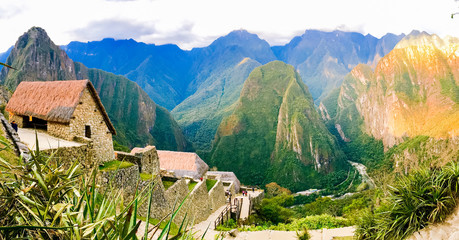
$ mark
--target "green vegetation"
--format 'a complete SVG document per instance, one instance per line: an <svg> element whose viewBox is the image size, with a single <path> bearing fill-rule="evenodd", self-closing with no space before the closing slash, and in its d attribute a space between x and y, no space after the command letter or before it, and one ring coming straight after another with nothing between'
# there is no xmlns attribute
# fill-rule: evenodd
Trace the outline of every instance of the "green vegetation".
<svg viewBox="0 0 459 240"><path fill-rule="evenodd" d="M419 95L419 89L420 89L419 85L413 84L411 79L410 77L410 73L406 72L404 72L401 77L395 80L394 89L397 93L401 93L403 97L403 94L407 100L416 101L420 101L421 99Z"/></svg>
<svg viewBox="0 0 459 240"><path fill-rule="evenodd" d="M221 231L231 231L229 230L237 228L237 223L231 218L222 225L218 225L216 229L216 230Z"/></svg>
<svg viewBox="0 0 459 240"><path fill-rule="evenodd" d="M328 169L348 169L349 167L344 161L344 156L337 146L336 140L327 130L314 107L312 98L307 88L293 67L278 61L274 61L253 70L245 82L237 105L232 113L222 121L217 132L212 150L210 163L220 170L236 171L240 180L246 184L257 185L264 185L273 181L294 191L320 187L321 181ZM321 159L328 162L327 168L319 173L316 169L315 154ZM311 153L311 144L313 149ZM296 150L291 146L295 146Z"/></svg>
<svg viewBox="0 0 459 240"><path fill-rule="evenodd" d="M400 176L395 183L389 190L388 194L381 205L373 211L367 211L367 214L362 218L356 231L357 235L359 239L404 239L422 228L434 223L443 222L456 206L456 200L459 195L459 164L455 161L442 168L438 169L429 169L425 168L411 173L405 176Z"/></svg>
<svg viewBox="0 0 459 240"><path fill-rule="evenodd" d="M166 190L174 184L175 184L175 181L163 180L162 181L163 185L165 189Z"/></svg>
<svg viewBox="0 0 459 240"><path fill-rule="evenodd" d="M155 179L155 176L151 174L145 173L141 172L143 173L140 173L140 178L144 181L151 181Z"/></svg>
<svg viewBox="0 0 459 240"><path fill-rule="evenodd" d="M198 183L199 182L191 181L190 182L188 185L188 188L190 192L193 190Z"/></svg>
<svg viewBox="0 0 459 240"><path fill-rule="evenodd" d="M308 240L312 237L311 236L308 231L306 227L305 229L304 229L300 232L296 232L298 240Z"/></svg>
<svg viewBox="0 0 459 240"><path fill-rule="evenodd" d="M10 163L0 158L1 179L0 184L0 239L123 239L137 239L136 234L140 225L137 214L137 206L152 198L154 182L150 183L146 188L138 190L132 201L124 202L121 192L109 187L100 188L96 181L97 168L85 175L80 168L80 164L76 161L70 166L66 167L58 157L43 155L38 149L32 152L32 157L30 161L17 164ZM153 230L162 225L159 239L168 239L169 235L176 233L176 239L188 239L192 238L192 233L186 231L187 224L183 221L184 228L180 228L176 231L172 222L182 205L180 205L175 212L171 213L170 218L165 225L162 221L153 221L158 224ZM150 218L150 210L147 211L146 219ZM145 237L149 228L147 223L145 229Z"/></svg>
<svg viewBox="0 0 459 240"><path fill-rule="evenodd" d="M11 145L9 141L6 137L6 134L3 129L3 126L0 126L0 158L12 164L18 164L20 160L19 159L16 154L14 149Z"/></svg>
<svg viewBox="0 0 459 240"><path fill-rule="evenodd" d="M207 191L209 192L217 182L217 180L211 179L206 179L206 183Z"/></svg>
<svg viewBox="0 0 459 240"><path fill-rule="evenodd" d="M134 164L130 162L121 161L115 160L111 160L113 161L104 162L103 165L99 166L99 170L102 171L115 171L119 169L122 169L134 166Z"/></svg>
<svg viewBox="0 0 459 240"><path fill-rule="evenodd" d="M459 86L457 85L453 75L451 74L453 73L449 73L449 76L446 78L440 78L441 89L441 93L445 95L450 97L455 103L459 103Z"/></svg>
<svg viewBox="0 0 459 240"><path fill-rule="evenodd" d="M113 140L113 147L115 151L120 151L129 153L131 150L130 148L121 144L120 144L115 140Z"/></svg>
<svg viewBox="0 0 459 240"><path fill-rule="evenodd" d="M156 226L157 224L159 229L163 229L167 227L168 222L163 221L153 218L149 218L149 224ZM173 235L177 235L179 232L179 228L175 223L171 222L170 225L170 234ZM145 222L146 220L146 218L141 216L139 216L137 218Z"/></svg>

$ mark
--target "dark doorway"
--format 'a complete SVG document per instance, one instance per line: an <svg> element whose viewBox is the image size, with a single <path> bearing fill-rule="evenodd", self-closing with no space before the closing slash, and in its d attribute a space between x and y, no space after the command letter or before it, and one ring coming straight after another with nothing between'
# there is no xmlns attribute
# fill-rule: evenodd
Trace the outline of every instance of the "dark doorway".
<svg viewBox="0 0 459 240"><path fill-rule="evenodd" d="M91 129L90 125L85 125L85 137L87 138L91 138Z"/></svg>
<svg viewBox="0 0 459 240"><path fill-rule="evenodd" d="M35 117L23 116L23 127L26 128L30 128L47 130L47 121L42 119L37 118Z"/></svg>

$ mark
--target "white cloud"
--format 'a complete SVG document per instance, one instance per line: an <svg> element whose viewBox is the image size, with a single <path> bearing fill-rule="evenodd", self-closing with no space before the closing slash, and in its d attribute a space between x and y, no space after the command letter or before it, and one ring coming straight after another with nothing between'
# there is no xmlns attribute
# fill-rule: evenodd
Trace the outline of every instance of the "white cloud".
<svg viewBox="0 0 459 240"><path fill-rule="evenodd" d="M263 0L104 0L82 0L78 1L62 0L23 0L3 2L0 8L0 30L2 34L0 41L0 52L6 51L9 46L13 45L19 36L33 26L38 26L44 28L56 44L66 44L73 40L80 41L99 40L105 37L127 38L159 44L174 43L186 49L208 45L217 37L236 29L245 29L258 35L274 45L285 44L293 37L301 34L307 29L333 30L337 29L367 33L380 37L388 32L399 34L408 33L413 29L423 30L443 36L448 35L459 36L459 17L451 19L451 13L459 11L458 3L453 0L405 0L401 1L391 0L285 0L281 1Z"/></svg>

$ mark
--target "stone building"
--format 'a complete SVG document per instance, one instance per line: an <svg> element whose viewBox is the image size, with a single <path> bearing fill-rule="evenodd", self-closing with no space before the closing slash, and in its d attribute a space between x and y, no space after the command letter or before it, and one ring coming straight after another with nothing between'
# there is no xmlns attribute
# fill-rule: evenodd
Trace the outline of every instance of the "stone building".
<svg viewBox="0 0 459 240"><path fill-rule="evenodd" d="M208 165L195 153L187 152L183 152L169 151L157 150L160 164L160 168L174 173L178 177L190 177L196 179L202 178L209 169ZM135 151L135 149L132 150Z"/></svg>
<svg viewBox="0 0 459 240"><path fill-rule="evenodd" d="M15 121L19 128L34 128L41 131L45 131L50 135L66 140L79 142L87 144L96 163L113 160L114 156L112 137L116 132L94 87L89 80L72 80L68 81L21 82L8 103L5 110L10 114L10 122Z"/></svg>

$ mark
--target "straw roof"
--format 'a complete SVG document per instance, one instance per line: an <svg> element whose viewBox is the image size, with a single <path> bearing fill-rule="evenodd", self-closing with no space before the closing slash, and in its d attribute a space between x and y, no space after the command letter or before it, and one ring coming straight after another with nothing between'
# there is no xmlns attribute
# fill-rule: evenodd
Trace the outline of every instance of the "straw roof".
<svg viewBox="0 0 459 240"><path fill-rule="evenodd" d="M194 175L194 177L201 177L209 168L207 164L195 153L186 152L182 152L168 151L158 150L158 155L160 162L160 167L168 170L172 170L180 175L183 173L183 175L190 174Z"/></svg>
<svg viewBox="0 0 459 240"><path fill-rule="evenodd" d="M87 88L94 99L110 131L116 135L116 131L109 118L94 87L90 81L86 79L86 80L52 81L48 81L44 82L40 81L30 82L25 81L20 83L7 105L6 110L16 115L31 116L53 122L69 123L72 116L83 94L84 89Z"/></svg>

